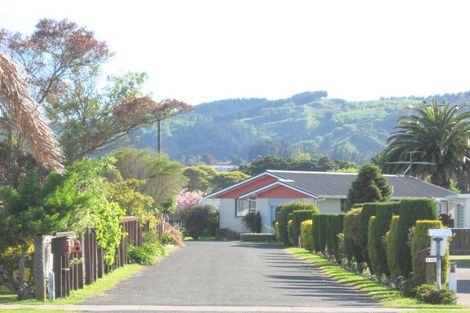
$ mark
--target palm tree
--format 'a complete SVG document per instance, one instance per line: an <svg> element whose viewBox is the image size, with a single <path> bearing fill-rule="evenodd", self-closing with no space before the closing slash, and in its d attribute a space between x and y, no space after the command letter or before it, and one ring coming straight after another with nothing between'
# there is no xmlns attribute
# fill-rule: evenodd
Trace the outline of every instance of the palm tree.
<svg viewBox="0 0 470 313"><path fill-rule="evenodd" d="M18 128L26 140L30 149L32 154L39 163L60 173L65 171L62 163L64 159L62 152L54 135L44 119L38 111L39 104L31 97L18 69L13 62L0 51L0 108L6 112L6 115L15 120Z"/></svg>
<svg viewBox="0 0 470 313"><path fill-rule="evenodd" d="M411 109L415 112L409 115L403 115L398 118L398 125L388 140L388 145L385 151L385 157L387 161L407 160L411 151L420 151L413 156L416 161L423 161L435 163L435 165L417 165L412 171L418 175L430 175L432 183L449 189L451 177L460 174L469 169L469 163L470 147L469 143L470 133L470 112L462 112L463 106L453 106L449 104L439 105L437 101L433 99L430 106L424 102Z"/></svg>

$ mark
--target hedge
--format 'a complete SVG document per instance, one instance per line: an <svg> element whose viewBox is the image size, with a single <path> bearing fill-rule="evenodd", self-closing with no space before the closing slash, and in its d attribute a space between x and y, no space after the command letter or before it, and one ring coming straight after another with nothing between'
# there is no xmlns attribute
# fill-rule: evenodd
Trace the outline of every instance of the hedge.
<svg viewBox="0 0 470 313"><path fill-rule="evenodd" d="M292 217L290 213L289 215L289 218L287 230L288 230L288 235L289 243L292 245L297 246L296 241L293 234L294 228L294 224L292 219L290 218Z"/></svg>
<svg viewBox="0 0 470 313"><path fill-rule="evenodd" d="M317 223L315 223L316 233L318 237L319 243L319 251L325 254L326 250L327 240L327 215L325 214L318 214L316 215L317 219Z"/></svg>
<svg viewBox="0 0 470 313"><path fill-rule="evenodd" d="M376 207L375 203L365 203L362 209L359 220L358 235L358 240L361 252L361 257L364 262L367 262L369 268L372 270L369 258L368 251L368 230L369 220L372 216L376 214Z"/></svg>
<svg viewBox="0 0 470 313"><path fill-rule="evenodd" d="M387 259L384 241L384 237L390 226L391 217L395 214L399 214L400 202L383 202L379 203L375 203L376 213L375 225L373 226L373 230L369 229L368 238L369 238L368 245L369 260L370 258L373 272L377 275L384 274L389 276L390 272L387 265ZM371 253L376 258L373 263L371 257Z"/></svg>
<svg viewBox="0 0 470 313"><path fill-rule="evenodd" d="M288 218L288 214L289 214L295 211L302 210L310 210L315 213L319 213L319 209L315 204L298 201L292 201L279 206L276 210L277 214L276 219L279 223L279 240L285 244L289 244L288 232L287 230Z"/></svg>
<svg viewBox="0 0 470 313"><path fill-rule="evenodd" d="M348 212L347 212L344 218L343 225L344 238L345 254L349 264L353 263L353 257L356 262L362 262L359 243L358 242L358 235L359 221L360 215L362 208L353 208Z"/></svg>
<svg viewBox="0 0 470 313"><path fill-rule="evenodd" d="M301 223L301 240L303 248L309 251L313 251L314 247L312 232L312 228L313 222L312 220L306 220Z"/></svg>
<svg viewBox="0 0 470 313"><path fill-rule="evenodd" d="M246 242L260 242L275 241L275 235L271 233L242 233L240 236L240 240Z"/></svg>
<svg viewBox="0 0 470 313"><path fill-rule="evenodd" d="M400 208L400 217L394 245L395 246L400 274L406 277L410 277L412 270L412 266L411 251L409 241L409 234L410 230L415 224L417 220L436 220L438 217L438 210L434 200L422 198L424 199L406 199L401 201Z"/></svg>
<svg viewBox="0 0 470 313"><path fill-rule="evenodd" d="M321 252L320 233L319 220L320 222L319 214L314 214L312 217L312 230L313 244L314 248L313 251L317 253L320 252Z"/></svg>
<svg viewBox="0 0 470 313"><path fill-rule="evenodd" d="M311 220L313 215L314 210L297 210L292 213L293 229L293 234L294 238L295 238L298 238L301 234L301 224L302 222L307 220ZM295 242L296 244L298 240L296 239Z"/></svg>
<svg viewBox="0 0 470 313"><path fill-rule="evenodd" d="M344 214L327 214L326 217L326 236L327 250L329 255L335 257L337 261L340 261L340 255L338 247L339 247L339 243L337 235L340 233L343 233L343 224Z"/></svg>
<svg viewBox="0 0 470 313"><path fill-rule="evenodd" d="M275 221L274 224L274 230L275 236L277 241L281 241L279 235L279 222Z"/></svg>
<svg viewBox="0 0 470 313"><path fill-rule="evenodd" d="M431 243L431 239L428 235L428 229L433 228L443 228L441 221L437 220L418 220L414 226L411 231L411 250L413 274L413 279L416 284L419 285L426 283L426 267L425 263L418 260L417 253L419 251L430 247ZM447 252L442 263L442 282L444 285L447 281L447 276L449 260L449 255Z"/></svg>
<svg viewBox="0 0 470 313"><path fill-rule="evenodd" d="M397 242L399 221L400 217L397 215L393 215L390 224L390 230L386 234L385 238L386 246L386 252L388 269L389 269L391 277L395 277L399 276L400 272L398 257L398 255L396 252L396 242Z"/></svg>

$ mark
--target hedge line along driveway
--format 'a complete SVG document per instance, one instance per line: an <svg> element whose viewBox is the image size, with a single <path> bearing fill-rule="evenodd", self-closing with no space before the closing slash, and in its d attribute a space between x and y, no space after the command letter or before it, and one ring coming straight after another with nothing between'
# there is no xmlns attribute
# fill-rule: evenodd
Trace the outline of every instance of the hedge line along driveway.
<svg viewBox="0 0 470 313"><path fill-rule="evenodd" d="M376 301L351 288L337 283L326 277L316 268L287 254L280 245L233 242L189 242L186 247L178 250L166 258L118 285L101 296L90 299L86 304L121 305L160 305L183 306L290 306L313 307L361 307L379 306Z"/></svg>

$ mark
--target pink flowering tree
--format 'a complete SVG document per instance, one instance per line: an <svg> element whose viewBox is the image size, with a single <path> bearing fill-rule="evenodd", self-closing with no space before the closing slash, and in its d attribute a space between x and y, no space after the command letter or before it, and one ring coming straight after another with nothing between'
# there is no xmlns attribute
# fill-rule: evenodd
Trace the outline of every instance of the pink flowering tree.
<svg viewBox="0 0 470 313"><path fill-rule="evenodd" d="M203 193L200 191L189 191L185 189L184 189L177 195L176 200L176 205L177 209L180 214L187 211L193 206L197 204L201 201Z"/></svg>

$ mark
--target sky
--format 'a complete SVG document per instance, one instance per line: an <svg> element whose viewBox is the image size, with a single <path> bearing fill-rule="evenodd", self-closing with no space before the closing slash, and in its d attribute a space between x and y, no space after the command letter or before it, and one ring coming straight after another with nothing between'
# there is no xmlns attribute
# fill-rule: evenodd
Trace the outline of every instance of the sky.
<svg viewBox="0 0 470 313"><path fill-rule="evenodd" d="M69 19L94 32L98 39L106 41L115 55L105 68L107 73L120 74L130 71L146 71L150 78L146 86L156 99L174 98L193 105L205 102L229 98L257 97L272 99L285 98L304 91L326 90L331 98L342 98L348 100L368 100L394 96L424 96L470 90L470 46L469 1L351 0L302 1L298 0L147 0L120 1L96 0L65 1L61 0L15 0L1 3L0 28L29 33L40 18Z"/></svg>

